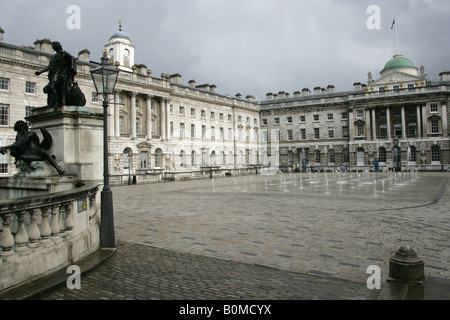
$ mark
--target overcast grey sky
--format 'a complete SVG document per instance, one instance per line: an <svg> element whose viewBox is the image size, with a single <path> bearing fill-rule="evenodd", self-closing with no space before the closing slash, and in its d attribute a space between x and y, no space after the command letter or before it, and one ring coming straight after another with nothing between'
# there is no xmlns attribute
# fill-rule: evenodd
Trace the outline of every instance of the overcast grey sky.
<svg viewBox="0 0 450 320"><path fill-rule="evenodd" d="M135 60L136 64L145 64L157 77L162 73L181 73L184 85L194 78L198 84L216 84L218 93L233 96L238 93L264 99L267 92L285 91L291 93L304 88L325 87L332 83L338 91L351 90L354 82L366 82L370 70L376 79L384 65L393 55L396 48L395 32L390 28L395 15L400 51L418 66L424 65L430 78L437 79L440 72L450 70L450 43L448 33L450 29L450 0L187 0L107 0L0 0L0 26L5 31L4 42L19 45L33 45L35 40L47 38L61 42L64 49L76 56L78 52L86 48L91 52L91 60L99 61L102 51L110 36L118 30L118 20L122 21L123 30L127 33L136 47ZM69 29L66 22L73 14L66 11L71 4L80 7L80 29ZM371 4L380 8L380 29L369 29L366 21L376 23L374 12L366 13Z"/></svg>

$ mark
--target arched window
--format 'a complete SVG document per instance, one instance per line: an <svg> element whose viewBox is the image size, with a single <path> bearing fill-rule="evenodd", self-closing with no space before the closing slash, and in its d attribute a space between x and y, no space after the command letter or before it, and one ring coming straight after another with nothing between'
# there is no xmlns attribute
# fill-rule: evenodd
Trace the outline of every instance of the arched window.
<svg viewBox="0 0 450 320"><path fill-rule="evenodd" d="M293 153L290 149L288 152L288 164L293 164Z"/></svg>
<svg viewBox="0 0 450 320"><path fill-rule="evenodd" d="M131 158L132 160L132 152L131 148L125 148L123 152L123 169L130 169L130 163L132 163Z"/></svg>
<svg viewBox="0 0 450 320"><path fill-rule="evenodd" d="M410 146L409 149L409 156L408 161L411 162L415 162L417 161L416 156L416 147L414 146Z"/></svg>
<svg viewBox="0 0 450 320"><path fill-rule="evenodd" d="M158 149L155 150L155 167L156 167L160 168L162 164L162 150L158 148Z"/></svg>
<svg viewBox="0 0 450 320"><path fill-rule="evenodd" d="M432 163L440 163L440 149L438 145L433 145L431 148L431 157Z"/></svg>
<svg viewBox="0 0 450 320"><path fill-rule="evenodd" d="M210 165L212 166L216 165L216 155L215 151L212 151L210 157Z"/></svg>
<svg viewBox="0 0 450 320"><path fill-rule="evenodd" d="M343 148L343 162L345 163L349 163L350 161L349 151L346 147L344 150Z"/></svg>
<svg viewBox="0 0 450 320"><path fill-rule="evenodd" d="M184 150L181 150L180 153L180 167L184 167L185 165L185 154Z"/></svg>
<svg viewBox="0 0 450 320"><path fill-rule="evenodd" d="M365 153L363 148L358 148L357 153L357 165L364 165L365 163Z"/></svg>
<svg viewBox="0 0 450 320"><path fill-rule="evenodd" d="M330 149L328 154L329 156L329 162L331 163L335 163L335 155L334 150Z"/></svg>

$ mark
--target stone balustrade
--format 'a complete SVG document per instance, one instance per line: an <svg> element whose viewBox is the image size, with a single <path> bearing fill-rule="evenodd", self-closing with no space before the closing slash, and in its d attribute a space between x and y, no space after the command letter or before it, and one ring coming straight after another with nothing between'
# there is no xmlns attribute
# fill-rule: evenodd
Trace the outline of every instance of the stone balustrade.
<svg viewBox="0 0 450 320"><path fill-rule="evenodd" d="M25 281L60 268L83 257L96 248L99 221L99 213L96 196L98 191L98 184L87 184L67 191L0 201L1 230L0 235L0 273L3 282L0 286L0 291ZM32 272L26 271L24 275L18 276L18 265L23 266L27 263L37 264L27 268L37 270ZM93 227L96 231L88 230ZM42 261L41 266L38 261Z"/></svg>

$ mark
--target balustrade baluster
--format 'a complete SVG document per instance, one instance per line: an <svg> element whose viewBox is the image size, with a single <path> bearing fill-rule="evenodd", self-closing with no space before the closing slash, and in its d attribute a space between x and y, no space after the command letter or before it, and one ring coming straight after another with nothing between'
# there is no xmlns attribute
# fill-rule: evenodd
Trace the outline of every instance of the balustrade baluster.
<svg viewBox="0 0 450 320"><path fill-rule="evenodd" d="M74 226L74 222L72 208L72 202L69 202L65 204L66 210L66 222L65 220L66 228L66 232L70 235L72 235Z"/></svg>
<svg viewBox="0 0 450 320"><path fill-rule="evenodd" d="M51 213L52 215L50 223L51 235L51 239L56 243L61 241L61 238L59 237L60 227L58 219L59 221L59 209L58 205L54 205L51 209Z"/></svg>
<svg viewBox="0 0 450 320"><path fill-rule="evenodd" d="M40 209L34 208L36 209L30 210L30 225L28 230L28 234L29 240L30 242L28 246L31 248L35 248L39 246L40 245L39 240L41 239L41 235L37 223L37 218L42 215L42 213Z"/></svg>
<svg viewBox="0 0 450 320"><path fill-rule="evenodd" d="M40 242L42 245L47 246L52 243L51 239L50 238L51 234L51 230L48 219L48 215L49 207L44 207L42 213L42 220L40 230L41 238Z"/></svg>
<svg viewBox="0 0 450 320"><path fill-rule="evenodd" d="M60 227L59 235L62 239L67 237L68 235L66 232L66 227L65 222L66 214L65 205L64 203L59 205L59 216L58 223Z"/></svg>
<svg viewBox="0 0 450 320"><path fill-rule="evenodd" d="M15 240L16 248L15 250L17 254L18 253L25 254L30 252L30 250L28 246L27 247L29 239L28 234L25 228L25 215L29 212L25 211L19 211L21 212L16 212L16 214L18 218L18 225L14 240Z"/></svg>
<svg viewBox="0 0 450 320"><path fill-rule="evenodd" d="M5 213L1 215L3 227L3 229L1 241L1 246L3 250L3 251L0 256L9 256L15 254L14 249L13 251L14 242L14 238L12 235L10 228L10 220L12 213Z"/></svg>

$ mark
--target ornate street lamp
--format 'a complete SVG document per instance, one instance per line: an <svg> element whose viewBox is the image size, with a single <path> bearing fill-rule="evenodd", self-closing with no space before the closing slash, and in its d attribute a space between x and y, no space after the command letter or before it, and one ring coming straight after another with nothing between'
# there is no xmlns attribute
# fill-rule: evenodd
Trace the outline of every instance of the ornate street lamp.
<svg viewBox="0 0 450 320"><path fill-rule="evenodd" d="M106 50L105 50L101 59L101 62L95 69L91 70L91 75L98 95L103 95L103 112L104 130L103 134L104 162L104 185L101 194L101 218L100 241L100 246L112 248L116 247L114 228L113 207L113 201L112 192L109 185L108 144L108 95L114 93L114 88L117 81L119 70L109 64Z"/></svg>

